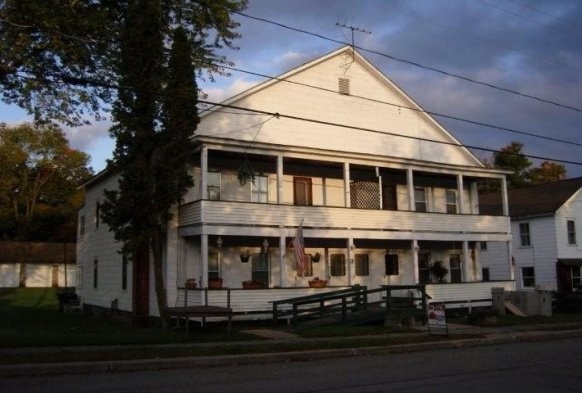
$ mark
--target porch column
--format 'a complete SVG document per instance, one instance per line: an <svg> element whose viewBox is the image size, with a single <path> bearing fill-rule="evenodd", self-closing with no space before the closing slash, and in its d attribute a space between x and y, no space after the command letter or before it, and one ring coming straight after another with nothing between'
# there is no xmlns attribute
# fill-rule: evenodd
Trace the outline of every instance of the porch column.
<svg viewBox="0 0 582 393"><path fill-rule="evenodd" d="M507 182L505 176L501 179L502 204L503 208L503 215L505 216L509 216L508 203Z"/></svg>
<svg viewBox="0 0 582 393"><path fill-rule="evenodd" d="M458 173L457 178L457 188L458 200L457 202L459 206L458 205L458 210L459 214L461 214L465 213L464 208L465 205L463 187L463 175Z"/></svg>
<svg viewBox="0 0 582 393"><path fill-rule="evenodd" d="M471 270L470 254L469 252L468 241L462 241L462 258L461 262L462 264L462 277L464 282L470 282L474 281L474 277L472 277Z"/></svg>
<svg viewBox="0 0 582 393"><path fill-rule="evenodd" d="M415 203L414 190L413 171L410 167L407 170L407 184L408 188L409 210L411 211L415 211Z"/></svg>
<svg viewBox="0 0 582 393"><path fill-rule="evenodd" d="M413 275L414 273L413 282L415 284L419 284L419 264L418 253L419 249L418 242L417 240L412 240L411 245L411 249L413 257Z"/></svg>
<svg viewBox="0 0 582 393"><path fill-rule="evenodd" d="M278 153L277 158L277 169L276 167L277 173L277 203L280 204L283 202L284 189L283 174L283 155Z"/></svg>
<svg viewBox="0 0 582 393"><path fill-rule="evenodd" d="M347 239L346 249L347 247L347 261L348 259L347 267L348 285L351 286L353 281L352 279L352 275L354 271L354 253L355 247L353 241L353 237L352 239L351 237Z"/></svg>
<svg viewBox="0 0 582 393"><path fill-rule="evenodd" d="M286 240L285 236L280 236L279 239L279 256L280 278L280 287L284 289L287 285L286 278L285 260L286 246Z"/></svg>
<svg viewBox="0 0 582 393"><path fill-rule="evenodd" d="M208 150L206 145L203 145L201 149L201 168L200 191L200 198L203 200L207 200L208 198L207 175L208 167Z"/></svg>
<svg viewBox="0 0 582 393"><path fill-rule="evenodd" d="M478 215L479 214L479 210L478 187L477 182L473 182L472 181L470 190L471 192L471 209L470 213Z"/></svg>
<svg viewBox="0 0 582 393"><path fill-rule="evenodd" d="M348 162L344 162L343 166L344 172L344 181L345 203L345 207L351 207L351 203L350 182L350 165Z"/></svg>
<svg viewBox="0 0 582 393"><path fill-rule="evenodd" d="M201 256L201 288L206 288L208 285L208 235L204 234L201 237L201 250L200 248Z"/></svg>

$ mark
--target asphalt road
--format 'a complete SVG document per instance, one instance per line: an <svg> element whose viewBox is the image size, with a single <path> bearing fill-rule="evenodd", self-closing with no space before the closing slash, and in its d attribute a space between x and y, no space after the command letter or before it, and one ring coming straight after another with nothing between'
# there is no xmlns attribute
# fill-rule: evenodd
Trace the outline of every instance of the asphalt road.
<svg viewBox="0 0 582 393"><path fill-rule="evenodd" d="M582 392L582 338L521 343L376 356L366 356L332 359L249 365L228 365L217 367L118 373L7 378L0 380L0 392L82 393L87 392L154 392L158 393L203 392L276 392L280 393L295 392L466 392L474 393L485 392L505 393L532 392Z"/></svg>

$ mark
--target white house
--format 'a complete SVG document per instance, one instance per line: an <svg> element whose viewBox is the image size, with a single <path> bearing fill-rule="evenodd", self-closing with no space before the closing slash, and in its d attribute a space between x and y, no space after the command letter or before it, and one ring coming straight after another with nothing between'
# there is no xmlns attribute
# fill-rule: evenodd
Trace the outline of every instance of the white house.
<svg viewBox="0 0 582 393"><path fill-rule="evenodd" d="M196 183L176 209L175 219L169 223L165 259L165 279L169 302L182 301L185 280L194 278L200 287L207 287L211 278L222 277L224 286L231 288L231 305L236 313L271 310L270 301L359 284L374 288L382 285L427 283L432 300L450 300L491 297L490 286L514 287L511 280L495 283L481 281L480 242L497 243L508 250L511 238L508 216L480 215L477 188L479 181L498 181L505 191L505 172L485 167L475 156L366 59L346 46L253 88L205 111L194 137L197 147L191 173ZM79 290L86 303L108 308L113 301L120 309L142 314L156 315L151 267L135 267L121 256L110 232L97 219L104 189L116 187L116 177L103 173L85 185L86 203L79 213L78 261L83 267L83 283ZM297 269L290 243L302 224L308 269ZM448 269L447 284L433 284L429 265L441 260ZM247 162L256 172L256 181L241 185L237 177L238 168ZM328 281L326 289L310 288L307 282L315 277ZM189 305L205 301L194 290L189 295ZM244 289L242 281L254 280L262 289Z"/></svg>
<svg viewBox="0 0 582 393"><path fill-rule="evenodd" d="M505 250L497 244L485 243L482 252L482 264L491 279L501 279L509 277L515 272L517 289L533 289L538 288L568 291L579 291L581 287L582 240L578 240L577 230L582 224L582 177L508 191L509 209L513 237L512 244L513 265L508 267L504 260ZM482 198L482 210L494 214L500 207L496 196L492 203L489 196Z"/></svg>

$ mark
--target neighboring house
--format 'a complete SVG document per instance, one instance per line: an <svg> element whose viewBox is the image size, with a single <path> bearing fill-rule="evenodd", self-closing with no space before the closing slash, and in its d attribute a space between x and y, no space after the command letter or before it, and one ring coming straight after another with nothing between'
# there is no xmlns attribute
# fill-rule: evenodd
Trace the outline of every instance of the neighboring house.
<svg viewBox="0 0 582 393"><path fill-rule="evenodd" d="M0 242L0 287L75 287L77 282L76 255L74 243L15 242Z"/></svg>
<svg viewBox="0 0 582 393"><path fill-rule="evenodd" d="M195 184L175 211L175 219L169 223L165 251L165 280L170 306L183 297L184 282L194 279L205 289L212 278L222 277L224 286L231 288L231 304L235 312L270 311L271 301L359 284L374 288L383 285L427 283L433 301L491 297L491 286L513 287L512 280L496 283L482 282L479 243L499 243L507 248L511 239L508 216L481 215L478 204L478 183L496 181L505 189L505 171L487 168L466 148L360 54L344 47L255 87L203 112L194 137L197 147L193 154L196 159L191 171ZM106 225L100 224L99 212L104 190L116 187L117 177L104 172L85 185L85 204L79 213L78 261L83 267L83 286L78 290L86 303L109 308L111 304L139 315L157 314L151 266L138 267L118 253L119 249ZM302 225L308 269L297 269L291 242ZM430 265L441 260L447 269L446 284L432 284ZM240 185L236 172L243 162L251 165L256 173L255 181ZM327 281L327 289L309 288L308 281L316 277ZM189 304L204 302L203 296L191 290ZM243 289L242 282L252 280L262 289Z"/></svg>
<svg viewBox="0 0 582 393"><path fill-rule="evenodd" d="M513 237L512 258L512 265L506 265L504 255L505 251L496 244L485 244L486 251L482 251L482 263L492 279L502 279L515 275L517 289L556 289L570 292L581 290L582 242L582 238L578 233L582 227L582 178L575 178L566 180L508 191L510 217ZM494 214L500 211L497 195L490 201L491 195L482 196L482 211Z"/></svg>

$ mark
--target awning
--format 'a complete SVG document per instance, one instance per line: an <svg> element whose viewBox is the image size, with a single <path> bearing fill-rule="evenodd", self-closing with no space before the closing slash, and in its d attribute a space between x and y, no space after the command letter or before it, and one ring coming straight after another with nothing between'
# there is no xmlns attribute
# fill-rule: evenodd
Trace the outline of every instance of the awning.
<svg viewBox="0 0 582 393"><path fill-rule="evenodd" d="M582 266L582 259L570 258L566 258L564 259L558 259L558 263L564 265L564 266L577 267Z"/></svg>

